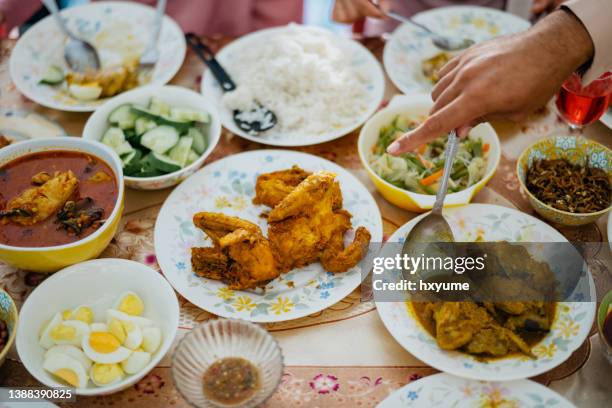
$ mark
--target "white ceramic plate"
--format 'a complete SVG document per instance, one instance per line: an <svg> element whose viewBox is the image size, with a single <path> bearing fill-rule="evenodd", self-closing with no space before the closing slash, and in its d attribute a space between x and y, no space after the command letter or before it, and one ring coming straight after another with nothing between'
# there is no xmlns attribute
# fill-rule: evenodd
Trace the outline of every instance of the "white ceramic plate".
<svg viewBox="0 0 612 408"><path fill-rule="evenodd" d="M334 274L326 272L318 262L282 275L268 284L264 290L237 291L229 290L223 282L198 277L191 269L190 248L196 246L213 246L204 233L193 225L192 218L196 212L205 211L222 212L229 215L235 215L260 225L267 236L267 222L259 216L268 207L252 205L256 176L262 173L289 168L295 164L308 171L328 170L336 173L343 193L344 206L353 216L352 221L353 227L364 226L372 233L371 243L382 243L382 224L380 212L372 196L356 178L338 165L312 155L297 152L274 150L257 150L227 157L209 164L178 186L166 200L158 216L155 228L155 248L158 261L163 273L178 292L193 304L216 315L258 322L276 322L299 318L322 310L338 302L356 288L362 282L359 264L345 273Z"/></svg>
<svg viewBox="0 0 612 408"><path fill-rule="evenodd" d="M315 135L311 134L288 135L277 132L273 129L258 136L253 136L239 129L234 123L232 112L221 103L223 93L220 87L212 75L205 71L201 87L204 96L211 99L218 108L223 126L235 134L255 142L278 146L303 146L321 143L336 139L349 133L359 127L376 111L383 99L385 83L383 71L379 63L366 47L355 41L337 35L320 28L310 27L300 27L299 29L325 33L334 36L336 43L350 59L352 67L359 72L360 76L367 79L366 87L367 93L367 109L350 124L342 128L331 130L327 133ZM233 62L242 48L254 43L261 43L274 36L295 28L295 26L280 27L262 30L239 38L220 50L216 57L219 62L226 68L231 76Z"/></svg>
<svg viewBox="0 0 612 408"><path fill-rule="evenodd" d="M561 396L550 389L536 382L528 380L511 381L500 383L463 379L444 373L438 373L410 383L393 393L378 405L378 408L398 408L411 407L418 408L449 407L462 408L485 407L500 407L543 408L547 407L564 408L571 408L575 406Z"/></svg>
<svg viewBox="0 0 612 408"><path fill-rule="evenodd" d="M612 129L612 107L609 107L604 113L600 119L601 122L609 128Z"/></svg>
<svg viewBox="0 0 612 408"><path fill-rule="evenodd" d="M485 361L480 361L466 353L442 350L437 344L435 339L425 330L404 302L376 302L378 313L391 334L404 348L418 359L439 370L462 377L479 380L504 381L531 377L553 369L569 358L573 351L580 347L589 334L595 314L596 306L594 302L559 302L550 333L531 350L537 357L536 360L521 356ZM561 234L543 221L513 209L489 204L471 204L464 206L444 209L444 214L452 229L456 242L471 242L479 238L485 241L534 242L568 242ZM401 226L386 242L402 242L406 235L426 213ZM595 299L595 288L590 272L588 282L591 299Z"/></svg>
<svg viewBox="0 0 612 408"><path fill-rule="evenodd" d="M70 29L83 38L91 42L98 50L102 65L120 63L127 56L140 55L148 43L155 10L151 7L131 2L95 2L63 10L61 14ZM86 112L92 111L107 99L103 99L87 102L78 100L70 96L62 85L56 86L39 85L38 82L50 65L57 65L67 70L63 55L65 38L60 32L52 16L48 16L29 29L19 40L12 52L10 60L10 73L13 81L21 92L30 99L44 106L58 110ZM165 15L158 44L159 60L155 67L149 84L163 85L172 79L181 66L185 55L186 46L182 31L175 21Z"/></svg>
<svg viewBox="0 0 612 408"><path fill-rule="evenodd" d="M22 109L0 108L0 133L6 136L14 142L26 140L34 138L43 138L65 136L65 130L57 123L51 120L46 117L29 110Z"/></svg>
<svg viewBox="0 0 612 408"><path fill-rule="evenodd" d="M470 6L454 6L433 9L414 15L414 20L426 26L435 32L457 38L469 38L476 42L481 42L494 37L523 31L529 28L529 22L514 15L489 8ZM395 86L406 94L414 92L430 92L434 85L422 74L421 65L422 61L442 52L432 44L430 36L422 30L409 24L402 24L392 34L384 49L383 58L384 67Z"/></svg>
<svg viewBox="0 0 612 408"><path fill-rule="evenodd" d="M84 262L66 268L52 275L39 285L29 296L20 310L20 323L17 333L16 345L20 360L32 376L45 385L51 387L64 386L42 368L44 350L38 343L40 328L56 313L82 305L89 305L94 313L94 322L104 321L106 309L112 308L118 297L126 291L132 291L138 294L144 302L145 308L143 316L152 320L162 330L162 341L158 350L153 354L150 363L139 373L127 376L121 381L113 385L98 387L89 382L88 387L76 389L77 394L86 396L108 394L127 388L142 379L162 358L168 351L173 342L178 328L179 316L179 307L177 298L172 288L161 274L142 264L132 261L121 259L104 258Z"/></svg>

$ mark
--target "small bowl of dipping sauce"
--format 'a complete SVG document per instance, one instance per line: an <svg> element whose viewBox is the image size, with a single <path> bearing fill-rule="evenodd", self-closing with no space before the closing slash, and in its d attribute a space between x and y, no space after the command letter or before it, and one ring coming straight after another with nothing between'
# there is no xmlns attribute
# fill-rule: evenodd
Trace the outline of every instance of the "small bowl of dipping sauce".
<svg viewBox="0 0 612 408"><path fill-rule="evenodd" d="M260 405L271 396L279 385L283 370L283 357L279 345L269 333L257 325L245 321L233 319L216 319L204 323L196 327L186 335L177 347L172 360L172 372L175 385L185 400L196 407L255 407Z"/></svg>

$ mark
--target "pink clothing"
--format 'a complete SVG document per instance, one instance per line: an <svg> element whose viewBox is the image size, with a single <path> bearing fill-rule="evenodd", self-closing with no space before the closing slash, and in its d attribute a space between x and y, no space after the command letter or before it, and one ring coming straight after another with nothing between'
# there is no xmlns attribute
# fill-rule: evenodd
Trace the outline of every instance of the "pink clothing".
<svg viewBox="0 0 612 408"><path fill-rule="evenodd" d="M199 35L219 35L237 36L266 27L288 24L290 22L301 22L303 15L303 0L168 0L166 11L168 15L175 19L185 32L191 31ZM0 12L5 16L5 20L8 30L25 22L42 4L40 0L0 0ZM157 0L138 0L139 2L155 6Z"/></svg>

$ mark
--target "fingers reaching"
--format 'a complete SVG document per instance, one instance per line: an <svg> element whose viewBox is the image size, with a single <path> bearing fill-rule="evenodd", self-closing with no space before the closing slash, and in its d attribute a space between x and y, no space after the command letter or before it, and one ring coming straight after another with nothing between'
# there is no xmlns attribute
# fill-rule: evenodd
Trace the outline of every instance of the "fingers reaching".
<svg viewBox="0 0 612 408"><path fill-rule="evenodd" d="M387 148L387 152L392 155L397 155L414 150L416 148L440 136L449 132L453 129L460 128L466 124L470 123L480 115L473 117L470 116L471 109L465 109L465 99L460 96L455 100L438 111L429 117L420 125L412 131L403 135L395 141ZM465 129L460 130L465 133Z"/></svg>

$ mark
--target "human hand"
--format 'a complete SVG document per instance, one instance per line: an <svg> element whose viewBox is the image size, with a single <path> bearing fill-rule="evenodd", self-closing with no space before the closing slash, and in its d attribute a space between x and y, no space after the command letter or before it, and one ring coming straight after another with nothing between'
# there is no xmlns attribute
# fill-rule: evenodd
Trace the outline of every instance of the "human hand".
<svg viewBox="0 0 612 408"><path fill-rule="evenodd" d="M389 0L379 0L377 7L371 0L336 0L333 8L332 17L334 21L341 23L353 23L367 17L380 18L384 18L385 16L381 9L388 10L390 6Z"/></svg>
<svg viewBox="0 0 612 408"><path fill-rule="evenodd" d="M427 119L414 130L402 136L387 148L390 154L397 155L412 150L456 128L460 138L466 136L470 128L481 122L499 118L519 120L543 105L557 92L564 80L593 55L593 44L588 33L580 21L569 12L556 10L531 29L523 33L499 38L475 45L447 63L440 72L440 80L432 91L433 106Z"/></svg>
<svg viewBox="0 0 612 408"><path fill-rule="evenodd" d="M532 0L532 7L531 11L533 14L537 14L541 13L545 11L552 11L566 0Z"/></svg>

